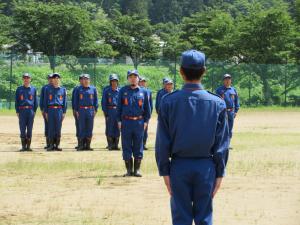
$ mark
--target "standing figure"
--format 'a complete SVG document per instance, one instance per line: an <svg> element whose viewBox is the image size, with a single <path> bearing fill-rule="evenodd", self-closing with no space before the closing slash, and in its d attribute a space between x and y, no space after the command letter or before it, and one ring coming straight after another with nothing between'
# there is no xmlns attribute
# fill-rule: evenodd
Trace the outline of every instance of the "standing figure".
<svg viewBox="0 0 300 225"><path fill-rule="evenodd" d="M62 123L64 119L66 113L67 107L67 93L65 88L60 86L60 77L61 77L59 73L54 73L52 76L52 85L46 88L44 99L44 109L46 118L48 122L48 128L49 146L46 151L63 151L60 147L61 133Z"/></svg>
<svg viewBox="0 0 300 225"><path fill-rule="evenodd" d="M98 108L98 94L96 88L90 84L90 76L87 74L82 74L82 80L83 78L82 84L76 91L74 97L74 108L76 112L77 118L79 122L79 134L80 140L79 144L78 151L87 150L93 150L91 147L91 142L93 134L94 121Z"/></svg>
<svg viewBox="0 0 300 225"><path fill-rule="evenodd" d="M140 77L139 84L139 86L144 87L148 92L149 101L150 105L151 113L152 115L153 107L152 92L147 86L147 79L144 77ZM148 137L148 125L144 133L143 142L143 146L144 150L148 150L148 148L146 146L147 141Z"/></svg>
<svg viewBox="0 0 300 225"><path fill-rule="evenodd" d="M31 147L30 149L31 144L32 132L35 114L38 107L38 105L37 92L35 87L31 86L31 75L27 73L24 73L22 77L23 77L23 85L18 87L16 91L15 100L15 108L19 121L20 134L22 149L21 147L20 151L32 151Z"/></svg>
<svg viewBox="0 0 300 225"><path fill-rule="evenodd" d="M133 70L128 72L127 77L129 83L130 84L120 89L117 109L118 111L118 126L121 131L122 141L123 159L125 162L127 173L123 176L132 176L141 177L140 168L143 157L143 139L144 131L147 127L151 115L151 111L148 94L147 90L143 88L138 85L139 79L139 74L137 70ZM134 164L133 162L132 155L134 158Z"/></svg>
<svg viewBox="0 0 300 225"><path fill-rule="evenodd" d="M225 171L225 156L228 149L229 140L226 107L225 103L220 97L205 90L201 84L201 81L205 72L205 55L201 52L194 50L190 50L182 53L180 73L185 83L182 89L166 95L162 100L158 116L158 126L156 144L156 159L160 176L163 176L168 191L171 197L171 209L173 225L190 225L194 224L199 225L212 225L212 219L213 207L212 200L220 187Z"/></svg>
<svg viewBox="0 0 300 225"><path fill-rule="evenodd" d="M117 74L111 74L109 77L110 86L106 88L103 92L101 103L102 108L105 118L106 124L106 128L105 132L107 139L108 145L108 149L111 150L119 150L118 144L119 145L120 132L118 128L117 111L117 107L119 95L119 91L120 91L118 84L119 84L119 79Z"/></svg>
<svg viewBox="0 0 300 225"><path fill-rule="evenodd" d="M163 81L163 87L164 85L163 89L159 90L156 97L155 108L156 108L156 112L159 113L159 109L161 100L163 96L167 94L172 92L173 90L173 82L172 80L168 78L164 78Z"/></svg>

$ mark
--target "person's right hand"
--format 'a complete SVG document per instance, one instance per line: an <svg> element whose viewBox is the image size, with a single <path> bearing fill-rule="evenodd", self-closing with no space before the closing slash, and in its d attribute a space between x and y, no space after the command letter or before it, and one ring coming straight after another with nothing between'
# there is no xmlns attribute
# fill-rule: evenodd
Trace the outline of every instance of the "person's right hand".
<svg viewBox="0 0 300 225"><path fill-rule="evenodd" d="M219 178L217 178L215 182L215 186L213 191L212 198L214 198L221 186L222 180L224 178L221 177Z"/></svg>
<svg viewBox="0 0 300 225"><path fill-rule="evenodd" d="M118 122L118 127L120 131L122 127L122 126L121 122Z"/></svg>
<svg viewBox="0 0 300 225"><path fill-rule="evenodd" d="M47 122L48 120L48 113L45 113L45 118Z"/></svg>
<svg viewBox="0 0 300 225"><path fill-rule="evenodd" d="M76 111L76 116L78 120L79 118L79 113L80 112Z"/></svg>
<svg viewBox="0 0 300 225"><path fill-rule="evenodd" d="M18 118L19 118L19 113L16 113Z"/></svg>
<svg viewBox="0 0 300 225"><path fill-rule="evenodd" d="M172 192L170 182L170 176L163 176L164 181L168 191L170 195L171 196L172 196Z"/></svg>

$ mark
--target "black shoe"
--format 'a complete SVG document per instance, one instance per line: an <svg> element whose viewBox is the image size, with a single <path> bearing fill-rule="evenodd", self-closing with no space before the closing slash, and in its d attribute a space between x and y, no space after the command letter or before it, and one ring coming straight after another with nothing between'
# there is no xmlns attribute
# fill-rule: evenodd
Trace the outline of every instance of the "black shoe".
<svg viewBox="0 0 300 225"><path fill-rule="evenodd" d="M145 150L147 150L149 149L145 146L143 146L144 151Z"/></svg>
<svg viewBox="0 0 300 225"><path fill-rule="evenodd" d="M123 175L123 177L128 177L133 175L133 160L131 157L131 159L127 161L128 160L123 161L125 162L125 166L127 171L126 174Z"/></svg>
<svg viewBox="0 0 300 225"><path fill-rule="evenodd" d="M54 151L55 150L54 143L54 139L50 139L49 137L49 147L45 150L50 151Z"/></svg>
<svg viewBox="0 0 300 225"><path fill-rule="evenodd" d="M60 143L60 137L57 137L55 140L55 150L58 151L62 151L62 148L59 147Z"/></svg>
<svg viewBox="0 0 300 225"><path fill-rule="evenodd" d="M84 139L79 139L79 142L78 146L77 151L83 151L84 149Z"/></svg>
<svg viewBox="0 0 300 225"><path fill-rule="evenodd" d="M26 151L26 139L25 138L21 138L21 142L22 148L20 150L21 152Z"/></svg>
<svg viewBox="0 0 300 225"><path fill-rule="evenodd" d="M109 151L113 150L114 145L114 141L112 137L108 136L107 138L108 142L108 150L111 150Z"/></svg>
<svg viewBox="0 0 300 225"><path fill-rule="evenodd" d="M106 149L109 149L109 136L107 136L106 135L107 143Z"/></svg>
<svg viewBox="0 0 300 225"><path fill-rule="evenodd" d="M30 149L31 144L31 140L32 139L28 138L26 140L26 151L32 151L31 147Z"/></svg>
<svg viewBox="0 0 300 225"><path fill-rule="evenodd" d="M75 146L75 149L78 149L80 144L80 140L77 136L77 146Z"/></svg>
<svg viewBox="0 0 300 225"><path fill-rule="evenodd" d="M114 144L115 142L115 150L120 150L119 146L118 148L119 142L119 137L116 137L115 140Z"/></svg>
<svg viewBox="0 0 300 225"><path fill-rule="evenodd" d="M142 174L140 172L141 161L143 160L139 159L134 159L134 174L132 174L136 177L142 177Z"/></svg>
<svg viewBox="0 0 300 225"><path fill-rule="evenodd" d="M93 151L93 148L90 147L92 138L86 138L86 150L91 151Z"/></svg>

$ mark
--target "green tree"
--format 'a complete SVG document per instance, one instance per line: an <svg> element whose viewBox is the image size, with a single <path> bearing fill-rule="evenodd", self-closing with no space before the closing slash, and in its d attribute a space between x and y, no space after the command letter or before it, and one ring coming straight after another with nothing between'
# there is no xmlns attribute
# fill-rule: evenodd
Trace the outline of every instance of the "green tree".
<svg viewBox="0 0 300 225"><path fill-rule="evenodd" d="M30 2L16 5L14 12L14 27L13 34L21 46L30 46L35 51L40 51L49 57L51 70L55 68L55 56L60 55L77 55L82 52L81 48L84 43L92 41L94 36L93 26L92 26L89 15L87 11L77 6L51 3L42 3Z"/></svg>

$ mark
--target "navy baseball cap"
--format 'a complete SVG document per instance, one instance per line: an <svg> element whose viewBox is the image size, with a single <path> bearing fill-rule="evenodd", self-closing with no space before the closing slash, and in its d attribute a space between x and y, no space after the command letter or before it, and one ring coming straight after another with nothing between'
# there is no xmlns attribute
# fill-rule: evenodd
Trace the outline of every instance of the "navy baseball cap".
<svg viewBox="0 0 300 225"><path fill-rule="evenodd" d="M110 74L109 78L109 82L110 81L116 80L119 81L119 78L117 74Z"/></svg>
<svg viewBox="0 0 300 225"><path fill-rule="evenodd" d="M233 77L229 74L225 74L223 77L223 80L228 78L231 79Z"/></svg>
<svg viewBox="0 0 300 225"><path fill-rule="evenodd" d="M183 52L181 56L181 67L189 69L202 69L205 65L205 54L199 51L195 50L190 50Z"/></svg>
<svg viewBox="0 0 300 225"><path fill-rule="evenodd" d="M48 79L52 78L52 74L48 74L47 77Z"/></svg>
<svg viewBox="0 0 300 225"><path fill-rule="evenodd" d="M145 81L146 83L147 79L144 77L140 77L140 81Z"/></svg>
<svg viewBox="0 0 300 225"><path fill-rule="evenodd" d="M52 76L52 78L59 77L57 78L61 78L60 74L58 73L53 73Z"/></svg>
<svg viewBox="0 0 300 225"><path fill-rule="evenodd" d="M131 75L135 75L139 77L139 74L137 70L129 70L127 74L127 78Z"/></svg>
<svg viewBox="0 0 300 225"><path fill-rule="evenodd" d="M165 80L164 84L173 84L173 80L168 78L166 79Z"/></svg>
<svg viewBox="0 0 300 225"><path fill-rule="evenodd" d="M26 77L31 78L31 75L28 73L24 73L22 76L23 78Z"/></svg>

